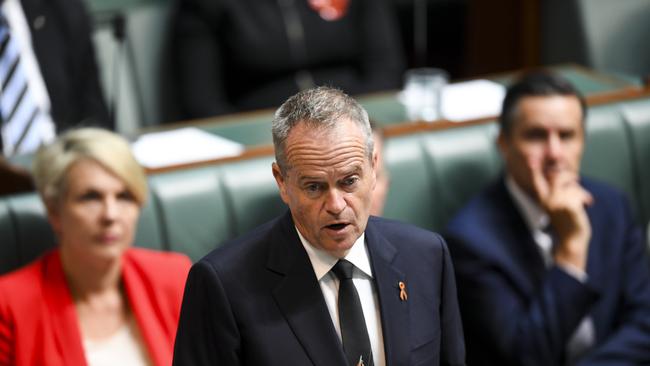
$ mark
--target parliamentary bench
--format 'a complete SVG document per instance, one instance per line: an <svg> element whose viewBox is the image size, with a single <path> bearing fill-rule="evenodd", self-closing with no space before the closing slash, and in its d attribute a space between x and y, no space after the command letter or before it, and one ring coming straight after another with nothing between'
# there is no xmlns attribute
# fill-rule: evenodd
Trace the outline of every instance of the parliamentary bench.
<svg viewBox="0 0 650 366"><path fill-rule="evenodd" d="M283 212L287 208L280 198L271 171L272 155L268 150L264 153L244 159L150 172L149 177L150 190L149 199L141 214L135 241L136 245L164 250L181 251L196 260L224 241L243 233ZM385 216L433 230L440 230L458 209L483 186L500 175L502 164L495 142L498 129L495 120L480 120L458 124L417 124L406 128L386 129L385 159L391 182L385 210ZM593 105L588 109L586 147L583 159L583 173L613 184L628 195L640 223L645 225L650 218L650 93L645 92L630 99ZM0 273L5 273L28 262L56 244L45 217L44 209L36 193L0 197Z"/></svg>

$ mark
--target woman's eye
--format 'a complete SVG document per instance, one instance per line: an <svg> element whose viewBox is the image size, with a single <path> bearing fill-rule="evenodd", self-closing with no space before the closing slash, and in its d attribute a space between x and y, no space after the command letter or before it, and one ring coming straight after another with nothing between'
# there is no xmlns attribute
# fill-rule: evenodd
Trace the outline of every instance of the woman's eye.
<svg viewBox="0 0 650 366"><path fill-rule="evenodd" d="M84 193L78 198L83 201L90 201L95 200L101 198L101 196L98 192L94 191L89 191Z"/></svg>
<svg viewBox="0 0 650 366"><path fill-rule="evenodd" d="M126 191L119 193L117 197L119 198L118 199L126 201L135 201L135 197L129 191Z"/></svg>

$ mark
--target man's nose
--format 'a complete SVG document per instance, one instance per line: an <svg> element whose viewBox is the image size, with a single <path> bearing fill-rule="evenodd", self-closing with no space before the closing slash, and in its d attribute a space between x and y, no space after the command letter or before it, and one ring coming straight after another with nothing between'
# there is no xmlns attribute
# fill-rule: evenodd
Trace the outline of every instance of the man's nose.
<svg viewBox="0 0 650 366"><path fill-rule="evenodd" d="M556 159L560 157L563 149L562 142L558 134L550 134L547 140L545 148L545 153L548 158Z"/></svg>
<svg viewBox="0 0 650 366"><path fill-rule="evenodd" d="M325 207L328 212L332 214L339 214L344 210L347 205L342 192L337 189L330 189L328 193L326 198Z"/></svg>

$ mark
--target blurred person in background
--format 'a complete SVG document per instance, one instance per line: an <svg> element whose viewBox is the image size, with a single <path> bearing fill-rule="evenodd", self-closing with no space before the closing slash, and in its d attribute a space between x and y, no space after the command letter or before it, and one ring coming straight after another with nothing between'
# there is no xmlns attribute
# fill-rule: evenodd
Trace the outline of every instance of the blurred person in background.
<svg viewBox="0 0 650 366"><path fill-rule="evenodd" d="M81 0L1 0L0 5L0 126L0 194L32 190L33 184L27 171L9 163L5 159L14 155L33 152L42 143L51 141L56 134L75 126L92 124L112 129L113 125L109 118L100 87L93 45L91 39L91 23Z"/></svg>
<svg viewBox="0 0 650 366"><path fill-rule="evenodd" d="M626 197L613 187L580 175L580 163L585 144L585 101L569 82L553 73L537 72L527 75L510 87L503 102L498 146L505 163L505 173L469 203L450 223L446 235L456 271L460 305L467 343L468 365L539 365L638 365L650 363L650 267L642 231L635 221Z"/></svg>
<svg viewBox="0 0 650 366"><path fill-rule="evenodd" d="M182 255L132 247L139 214L147 196L146 176L132 154L128 143L116 134L102 129L86 128L68 131L50 144L40 148L34 160L34 175L37 188L46 207L49 221L58 240L58 247L25 267L0 277L0 365L171 365L173 347L185 280L191 264L189 258Z"/></svg>
<svg viewBox="0 0 650 366"><path fill-rule="evenodd" d="M185 118L199 118L239 111L279 106L285 99L299 91L319 85L328 85L340 88L350 95L399 88L404 67L403 52L392 9L384 0L181 0L175 20L174 45L175 64L183 113Z"/></svg>

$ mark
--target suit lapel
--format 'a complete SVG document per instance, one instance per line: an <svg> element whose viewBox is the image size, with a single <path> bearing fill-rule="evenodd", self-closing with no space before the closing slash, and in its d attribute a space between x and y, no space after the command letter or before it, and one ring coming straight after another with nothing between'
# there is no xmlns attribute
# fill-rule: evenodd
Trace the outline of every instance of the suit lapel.
<svg viewBox="0 0 650 366"><path fill-rule="evenodd" d="M514 275L512 278L517 279L521 287L529 294L534 292L543 279L547 269L541 254L523 217L514 202L505 185L504 179L501 179L497 184L493 202L501 207L494 210L494 214L503 213L501 222L497 222L495 228L500 231L502 235L513 235L503 239L499 244L504 246L505 251L501 257L501 261L505 262ZM527 273L527 276L521 276L520 273Z"/></svg>
<svg viewBox="0 0 650 366"><path fill-rule="evenodd" d="M276 230L272 234L268 265L270 270L286 276L273 291L273 295L279 307L295 335L314 365L319 366L330 366L346 364L341 344L335 330L319 284L316 278L308 256L299 240L289 213L287 213Z"/></svg>
<svg viewBox="0 0 650 366"><path fill-rule="evenodd" d="M397 261L398 251L387 239L376 230L371 219L366 230L366 239L374 276L380 307L386 364L391 366L406 365L409 357L409 336L410 332L409 305L409 301L401 301L399 294L399 282L409 283L403 271L398 268Z"/></svg>

